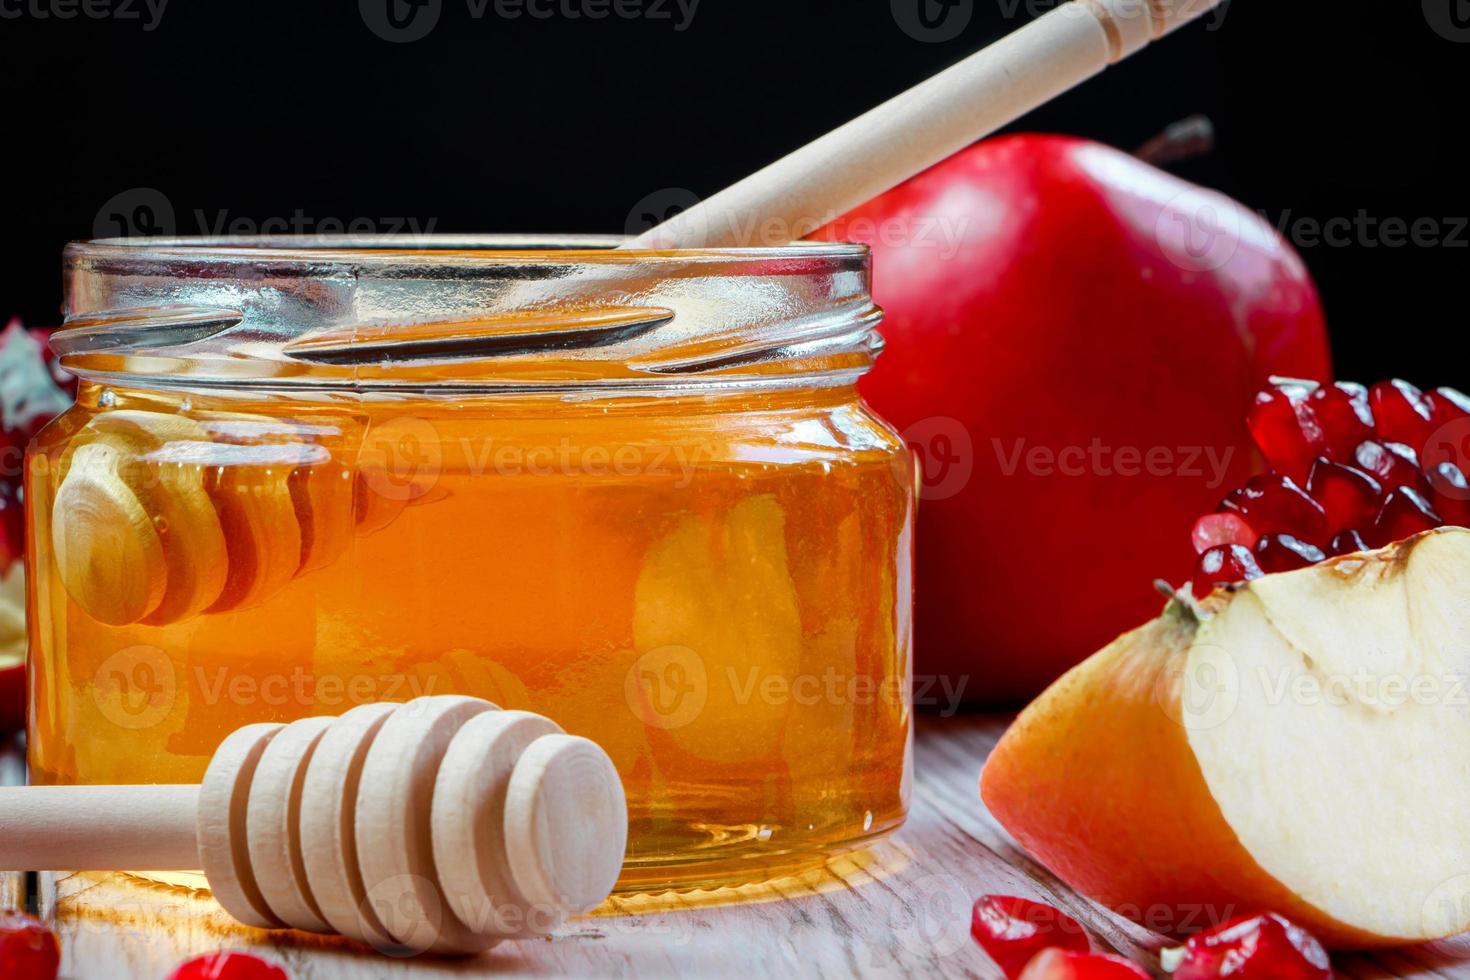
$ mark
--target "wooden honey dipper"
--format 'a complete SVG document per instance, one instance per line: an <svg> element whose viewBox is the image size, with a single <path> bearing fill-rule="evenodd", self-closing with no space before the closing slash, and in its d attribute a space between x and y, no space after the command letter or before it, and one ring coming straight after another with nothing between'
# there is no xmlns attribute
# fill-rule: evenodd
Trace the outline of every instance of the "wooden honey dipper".
<svg viewBox="0 0 1470 980"><path fill-rule="evenodd" d="M203 613L226 612L258 606L297 577L330 564L349 547L353 534L369 534L391 522L409 501L375 493L321 441L321 427L260 416L212 413L195 418L181 414L129 409L99 413L74 435L58 465L59 484L52 508L52 548L61 578L72 599L93 618L110 625L168 625Z"/></svg>
<svg viewBox="0 0 1470 980"><path fill-rule="evenodd" d="M529 712L505 711L482 699L450 695L362 705L338 717L247 725L224 739L199 785L59 786L0 789L0 868L14 870L203 870L216 899L232 917L250 926L338 933L383 950L475 953L503 939L547 934L569 914L588 911L607 897L619 873L626 845L627 817L623 788L609 757L595 742L565 734L553 721Z"/></svg>

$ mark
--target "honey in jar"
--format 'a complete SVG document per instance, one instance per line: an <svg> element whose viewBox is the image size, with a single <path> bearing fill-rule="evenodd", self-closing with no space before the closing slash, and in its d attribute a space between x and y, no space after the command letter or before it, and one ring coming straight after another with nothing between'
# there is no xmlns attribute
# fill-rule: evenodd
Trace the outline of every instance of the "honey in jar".
<svg viewBox="0 0 1470 980"><path fill-rule="evenodd" d="M842 245L690 252L613 251L600 241L534 248L523 242L128 241L75 244L66 254L68 328L55 339L64 364L82 379L77 405L40 434L27 457L31 656L30 769L39 784L197 781L222 737L245 723L340 713L357 704L455 692L542 713L606 749L622 774L631 813L622 890L708 886L760 879L804 866L895 829L905 816L911 760L910 623L914 465L897 435L862 404L854 386L879 350L863 249Z"/></svg>

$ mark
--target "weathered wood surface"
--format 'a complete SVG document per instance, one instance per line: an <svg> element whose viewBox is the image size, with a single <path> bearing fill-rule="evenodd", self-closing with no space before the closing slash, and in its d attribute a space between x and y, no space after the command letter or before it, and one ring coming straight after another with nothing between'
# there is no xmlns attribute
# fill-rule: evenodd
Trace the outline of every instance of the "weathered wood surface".
<svg viewBox="0 0 1470 980"><path fill-rule="evenodd" d="M924 718L919 727L914 807L909 822L895 839L832 863L819 871L753 888L612 900L598 914L574 920L553 940L503 944L485 956L468 960L390 959L335 941L291 933L269 934L234 926L205 894L151 884L124 876L89 874L42 876L39 905L63 936L65 977L162 979L180 959L219 948L256 949L282 963L297 980L466 976L693 977L999 976L968 935L969 903L985 891L1024 894L1052 902L1086 922L1097 944L1151 963L1162 938L1070 892L1020 850L981 807L976 787L982 761L1006 724L1003 718L974 716L951 719ZM1454 943L1338 959L1339 975L1353 977L1470 977L1470 937ZM1209 917L1211 910L1155 910L1158 915ZM19 897L12 878L6 895L12 903Z"/></svg>

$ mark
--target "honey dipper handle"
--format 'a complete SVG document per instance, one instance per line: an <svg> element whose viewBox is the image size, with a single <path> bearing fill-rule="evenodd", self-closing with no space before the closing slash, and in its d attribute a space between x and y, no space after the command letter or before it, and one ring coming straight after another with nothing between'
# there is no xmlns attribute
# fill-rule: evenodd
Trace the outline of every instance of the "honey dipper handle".
<svg viewBox="0 0 1470 980"><path fill-rule="evenodd" d="M122 870L157 871L198 869L200 865L195 828L200 787L192 785L140 785L136 786L43 786L0 788L0 871Z"/></svg>
<svg viewBox="0 0 1470 980"><path fill-rule="evenodd" d="M777 246L806 236L861 204L984 137L1219 5L1222 0L1075 0L1054 9L974 55L627 243L632 248L675 248Z"/></svg>

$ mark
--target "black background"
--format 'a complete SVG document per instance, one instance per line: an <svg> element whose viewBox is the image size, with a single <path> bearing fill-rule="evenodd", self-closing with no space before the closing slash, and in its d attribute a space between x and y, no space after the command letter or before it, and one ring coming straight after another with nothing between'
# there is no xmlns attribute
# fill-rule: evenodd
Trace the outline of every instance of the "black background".
<svg viewBox="0 0 1470 980"><path fill-rule="evenodd" d="M920 0L701 0L687 24L675 0L628 0L644 17L570 18L561 8L586 9L587 0L527 0L553 16L500 17L492 0L478 19L467 0L442 0L439 21L422 40L392 44L373 33L355 0L170 0L153 30L143 0L111 0L114 16L56 16L82 0L0 0L0 70L5 76L4 272L0 304L40 326L58 318L60 249L65 241L107 230L107 206L138 216L137 203L166 198L178 234L253 228L266 219L305 219L309 233L354 220L387 230L399 219L439 231L621 232L639 199L670 186L706 195L971 52L1046 8L1041 0L948 0L950 40L917 39L904 29ZM1338 4L1235 0L1217 22L1196 25L1023 120L1016 128L1069 132L1133 149L1176 119L1203 112L1217 124L1215 152L1173 168L1188 178L1222 189L1291 229L1346 217L1356 227L1338 244L1298 242L1325 295L1341 375L1369 380L1397 373L1431 385L1470 380L1463 292L1470 269L1470 191L1466 190L1470 7L1462 0ZM1432 221L1441 245L1390 247L1377 229L1391 219Z"/></svg>

